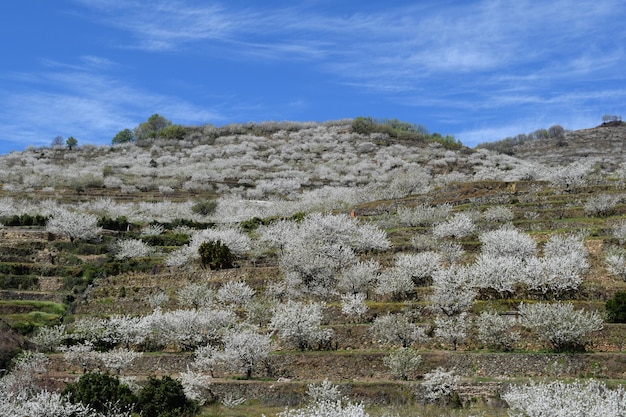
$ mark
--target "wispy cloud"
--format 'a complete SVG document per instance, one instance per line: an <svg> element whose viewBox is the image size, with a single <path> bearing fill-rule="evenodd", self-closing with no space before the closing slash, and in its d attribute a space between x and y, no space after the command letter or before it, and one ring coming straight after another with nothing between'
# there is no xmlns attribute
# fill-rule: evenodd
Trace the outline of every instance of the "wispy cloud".
<svg viewBox="0 0 626 417"><path fill-rule="evenodd" d="M3 140L12 141L37 145L49 145L52 138L58 135L65 136L73 135L86 143L108 143L115 132L125 128L132 128L157 110L181 123L195 124L218 120L223 117L216 111L198 106L179 98L143 91L105 74L85 69L94 65L98 67L113 65L111 62L94 57L88 57L77 64L67 64L56 62L47 62L48 71L26 74L4 74L5 78L9 77L19 81L19 89L9 91L0 98L0 107L4 108L0 118L0 122L3 126Z"/></svg>
<svg viewBox="0 0 626 417"><path fill-rule="evenodd" d="M577 2L574 8L569 0L542 2L527 0L508 2L493 0L465 2L438 2L437 7L420 5L398 8L386 7L384 12L371 13L355 12L346 16L323 13L304 7L242 9L219 3L201 6L182 1L157 2L147 5L142 2L113 0L101 1L76 0L94 13L94 18L130 33L133 39L128 46L156 52L190 49L199 53L215 51L233 58L255 56L261 59L309 59L323 69L344 78L344 82L357 82L373 88L380 85L383 91L407 90L407 84L416 84L434 74L481 73L508 69L512 74L523 75L519 68L534 62L536 67L542 68L559 59L564 49L581 51L560 62L561 67L592 71L607 53L605 44L584 48L586 34L606 24L606 19L625 7L620 0L609 0L599 3L586 0ZM624 29L616 26L613 36L624 37Z"/></svg>

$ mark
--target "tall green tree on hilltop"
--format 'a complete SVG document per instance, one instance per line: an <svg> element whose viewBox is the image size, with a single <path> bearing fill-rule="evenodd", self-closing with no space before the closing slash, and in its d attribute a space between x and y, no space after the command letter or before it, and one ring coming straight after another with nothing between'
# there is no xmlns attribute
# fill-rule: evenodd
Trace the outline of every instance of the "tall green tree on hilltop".
<svg viewBox="0 0 626 417"><path fill-rule="evenodd" d="M134 132L127 128L118 132L112 140L112 144L118 144L132 142L136 139L135 138Z"/></svg>
<svg viewBox="0 0 626 417"><path fill-rule="evenodd" d="M72 136L71 135L68 139L67 137L66 144L70 151L78 145L78 140Z"/></svg>
<svg viewBox="0 0 626 417"><path fill-rule="evenodd" d="M139 141L147 139L153 139L160 135L158 134L173 123L171 121L156 113L150 116L146 122L141 123L133 130L135 138Z"/></svg>

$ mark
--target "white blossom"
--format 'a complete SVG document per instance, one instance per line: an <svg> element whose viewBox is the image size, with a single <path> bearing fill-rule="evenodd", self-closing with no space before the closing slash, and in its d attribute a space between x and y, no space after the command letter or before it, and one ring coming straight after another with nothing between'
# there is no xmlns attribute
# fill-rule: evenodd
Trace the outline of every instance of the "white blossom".
<svg viewBox="0 0 626 417"><path fill-rule="evenodd" d="M190 283L178 289L177 293L178 303L182 306L190 306L197 309L199 308L211 306L214 302L216 295L215 291L209 287L206 283Z"/></svg>
<svg viewBox="0 0 626 417"><path fill-rule="evenodd" d="M200 405L203 405L206 401L204 390L210 385L211 377L188 369L186 372L181 372L178 378L182 384L185 397L190 400L195 401Z"/></svg>
<svg viewBox="0 0 626 417"><path fill-rule="evenodd" d="M568 349L580 349L585 347L589 342L588 338L589 334L602 329L603 320L596 311L588 312L581 310L574 310L573 304L557 302L553 304L543 303L529 304L521 303L518 309L520 316L520 324L527 328L535 330L539 338L550 343L557 351Z"/></svg>
<svg viewBox="0 0 626 417"><path fill-rule="evenodd" d="M98 219L95 215L77 212L73 212L63 209L59 209L49 219L46 225L46 230L51 233L65 236L69 238L72 242L77 239L82 240L86 240L94 238L101 233L102 228L97 225Z"/></svg>
<svg viewBox="0 0 626 417"><path fill-rule="evenodd" d="M333 402L327 401L318 402L308 405L304 408L300 409L287 409L277 415L280 417L367 417L370 415L364 411L364 404L348 403L344 403L340 400Z"/></svg>
<svg viewBox="0 0 626 417"><path fill-rule="evenodd" d="M372 325L369 332L377 339L379 343L393 345L399 345L402 347L409 347L414 343L422 341L426 339L425 330L409 320L406 314L399 313L397 314L389 314L377 317Z"/></svg>
<svg viewBox="0 0 626 417"><path fill-rule="evenodd" d="M139 239L126 239L116 242L116 251L115 258L119 260L130 258L138 258L150 256L154 252L154 248L151 247Z"/></svg>
<svg viewBox="0 0 626 417"><path fill-rule="evenodd" d="M324 379L321 383L315 384L309 384L307 387L307 397L311 403L330 402L335 402L341 399L342 395L341 390L339 386L330 382L328 379Z"/></svg>
<svg viewBox="0 0 626 417"><path fill-rule="evenodd" d="M501 315L495 312L483 311L480 315L477 321L478 329L478 337L480 341L489 347L506 351L512 350L520 338L520 333L511 329L515 324L514 319L508 316Z"/></svg>
<svg viewBox="0 0 626 417"><path fill-rule="evenodd" d="M468 236L474 232L476 228L475 224L471 217L465 213L456 213L452 218L446 221L436 224L433 229L433 234L439 238L449 237L460 238Z"/></svg>
<svg viewBox="0 0 626 417"><path fill-rule="evenodd" d="M369 260L364 262L358 262L342 271L337 281L337 285L338 289L355 294L361 293L367 295L368 290L372 287L378 278L380 269L381 267L379 263L373 260Z"/></svg>
<svg viewBox="0 0 626 417"><path fill-rule="evenodd" d="M302 350L312 349L317 345L329 342L333 333L331 329L323 329L321 326L323 303L315 303L305 304L289 300L285 303L277 305L274 309L272 318L268 326L270 330L276 331L281 339L292 346Z"/></svg>
<svg viewBox="0 0 626 417"><path fill-rule="evenodd" d="M127 348L115 348L115 349L103 352L98 352L96 357L102 362L105 367L114 371L114 373L120 374L121 370L129 367L133 361L143 356L143 353L134 351Z"/></svg>
<svg viewBox="0 0 626 417"><path fill-rule="evenodd" d="M447 371L443 368L440 367L428 373L424 374L424 378L421 385L426 391L425 395L428 400L434 401L451 396L460 381L460 377L455 374L454 370Z"/></svg>
<svg viewBox="0 0 626 417"><path fill-rule="evenodd" d="M455 316L444 316L446 315L437 316L435 320L435 337L446 343L450 343L453 350L456 350L459 343L463 342L467 338L468 332L471 326L471 322L467 318L467 313L463 312Z"/></svg>
<svg viewBox="0 0 626 417"><path fill-rule="evenodd" d="M433 311L450 316L466 311L472 306L476 293L473 289L473 279L471 269L461 266L452 266L448 268L441 268L436 271L433 276L433 292L430 297L431 306L430 307Z"/></svg>
<svg viewBox="0 0 626 417"><path fill-rule="evenodd" d="M241 329L227 333L223 338L224 349L217 354L217 361L225 364L227 368L235 372L244 372L248 380L257 368L266 358L273 349L273 345L269 335L259 333L253 328L251 329Z"/></svg>
<svg viewBox="0 0 626 417"><path fill-rule="evenodd" d="M604 383L592 379L587 381L576 381L569 383L562 381L556 381L537 383L532 381L525 385L511 385L502 397L510 407L512 416L541 417L569 417L574 416L597 417L622 417L626 408L626 393L621 386L616 389L609 389Z"/></svg>
<svg viewBox="0 0 626 417"><path fill-rule="evenodd" d="M243 305L249 303L256 292L246 283L242 281L228 281L221 286L217 292L217 299L224 304Z"/></svg>
<svg viewBox="0 0 626 417"><path fill-rule="evenodd" d="M366 295L362 293L355 294L345 294L341 296L341 308L342 312L348 316L352 316L361 317L367 312L368 308L365 302L366 298Z"/></svg>
<svg viewBox="0 0 626 417"><path fill-rule="evenodd" d="M392 352L383 359L383 363L390 368L393 377L404 380L408 380L410 373L418 367L422 359L417 350L407 347L400 347Z"/></svg>
<svg viewBox="0 0 626 417"><path fill-rule="evenodd" d="M512 256L523 259L536 255L537 250L537 246L534 240L529 236L513 228L506 226L496 230L483 233L478 237L482 244L481 251L483 254L495 257L499 257Z"/></svg>
<svg viewBox="0 0 626 417"><path fill-rule="evenodd" d="M60 346L63 341L70 336L66 333L66 329L64 325L58 325L56 326L47 326L38 328L36 332L30 338L31 342L40 349L47 351L53 351Z"/></svg>

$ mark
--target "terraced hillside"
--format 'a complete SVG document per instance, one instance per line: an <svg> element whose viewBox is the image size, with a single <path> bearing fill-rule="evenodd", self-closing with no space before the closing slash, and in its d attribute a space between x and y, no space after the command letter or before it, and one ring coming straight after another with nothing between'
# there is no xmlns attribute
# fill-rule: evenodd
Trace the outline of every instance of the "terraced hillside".
<svg viewBox="0 0 626 417"><path fill-rule="evenodd" d="M609 322L605 303L626 288L626 200L624 167L618 142L626 138L626 127L575 132L576 148L607 149L586 157L569 144L553 166L547 158L520 159L483 150L451 149L431 140L397 140L379 133L355 133L349 120L324 124L278 124L189 130L186 139L77 149L33 149L0 157L0 282L3 359L20 348L46 353L47 363L32 384L57 391L89 371L107 371L134 386L141 386L150 376L179 378L202 405L201 415L271 415L306 404L310 387L329 379L349 401L362 402L370 415L508 415L507 404L502 398L513 386L529 381L599 379L615 388L626 377L625 324ZM533 307L562 306L556 322L529 310ZM561 335L600 320L567 340ZM570 316L572 327L560 327ZM4 378L3 389L15 388Z"/></svg>

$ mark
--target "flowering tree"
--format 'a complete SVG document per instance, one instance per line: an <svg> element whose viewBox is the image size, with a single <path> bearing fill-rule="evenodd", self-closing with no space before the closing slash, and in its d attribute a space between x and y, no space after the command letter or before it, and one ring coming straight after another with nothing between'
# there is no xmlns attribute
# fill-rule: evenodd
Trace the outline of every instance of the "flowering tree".
<svg viewBox="0 0 626 417"><path fill-rule="evenodd" d="M341 311L348 316L362 317L367 311L369 309L365 303L366 296L362 293L355 294L345 294L341 296Z"/></svg>
<svg viewBox="0 0 626 417"><path fill-rule="evenodd" d="M183 350L190 350L204 344L219 342L226 331L236 323L236 316L232 311L228 310L202 308L195 310L176 310L164 312L157 310L145 318L151 329L149 341L157 345L163 346L169 344L177 346Z"/></svg>
<svg viewBox="0 0 626 417"><path fill-rule="evenodd" d="M217 299L222 303L236 306L245 305L251 300L255 293L255 291L246 283L242 281L228 281L221 286L217 292Z"/></svg>
<svg viewBox="0 0 626 417"><path fill-rule="evenodd" d="M406 314L389 314L376 318L370 329L371 334L381 343L392 345L399 345L402 347L410 347L413 343L425 340L426 336L423 329L410 321Z"/></svg>
<svg viewBox="0 0 626 417"><path fill-rule="evenodd" d="M570 303L558 303L552 304L543 303L529 304L521 303L518 309L520 316L520 324L527 328L535 330L539 338L550 343L558 351L584 349L589 342L587 338L590 333L601 330L603 321L597 312L587 312L580 310L574 310L574 306Z"/></svg>
<svg viewBox="0 0 626 417"><path fill-rule="evenodd" d="M379 263L372 260L362 262L358 262L342 271L338 279L337 284L338 289L345 291L354 295L361 293L367 295L368 291L374 284L378 278L379 272L381 267Z"/></svg>
<svg viewBox="0 0 626 417"><path fill-rule="evenodd" d="M621 248L613 248L606 252L608 253L605 256L605 263L607 271L611 274L623 280L626 280L626 252Z"/></svg>
<svg viewBox="0 0 626 417"><path fill-rule="evenodd" d="M435 206L424 204L419 205L413 208L403 207L399 207L397 211L398 220L403 224L414 227L417 226L430 226L436 222L443 222L448 217L452 207L447 203L446 203Z"/></svg>
<svg viewBox="0 0 626 417"><path fill-rule="evenodd" d="M424 378L421 384L421 388L425 390L425 396L428 401L448 401L452 396L461 378L455 374L454 370L447 371L443 368L439 367L432 371L424 374Z"/></svg>
<svg viewBox="0 0 626 417"><path fill-rule="evenodd" d="M328 402L335 402L341 399L342 395L341 390L339 386L330 382L328 379L323 379L325 380L318 384L309 384L307 388L307 397L311 403Z"/></svg>
<svg viewBox="0 0 626 417"><path fill-rule="evenodd" d="M51 233L66 236L73 242L77 239L82 240L86 240L94 238L101 233L102 228L97 225L99 219L94 215L70 211L63 209L55 211L46 224L46 230Z"/></svg>
<svg viewBox="0 0 626 417"><path fill-rule="evenodd" d="M214 302L216 295L215 291L209 287L206 283L194 284L196 283L190 283L178 289L177 293L178 303L182 306L190 306L196 309L211 306Z"/></svg>
<svg viewBox="0 0 626 417"><path fill-rule="evenodd" d="M188 369L187 371L180 373L179 378L181 384L185 395L188 400L194 401L200 405L203 405L206 401L206 395L205 391L210 384L210 377L206 375Z"/></svg>
<svg viewBox="0 0 626 417"><path fill-rule="evenodd" d="M251 378L252 374L273 349L272 343L269 335L264 334L260 334L254 329L242 329L228 333L223 337L224 350L217 355L217 360L225 364L227 368L236 372L240 371L245 373L247 379Z"/></svg>
<svg viewBox="0 0 626 417"><path fill-rule="evenodd" d="M277 415L280 417L367 417L370 415L365 412L363 403L347 403L339 400L334 402L324 401L312 403L301 409L287 409Z"/></svg>
<svg viewBox="0 0 626 417"><path fill-rule="evenodd" d="M512 350L520 338L520 332L510 330L515 323L510 317L501 315L495 312L483 311L477 320L478 330L478 336L482 343L491 348L507 351Z"/></svg>
<svg viewBox="0 0 626 417"><path fill-rule="evenodd" d="M465 311L472 306L476 293L473 289L473 277L469 268L462 266L452 266L448 268L439 268L433 275L433 292L430 298L431 304L430 308L437 313L442 313L448 316L452 316Z"/></svg>
<svg viewBox="0 0 626 417"><path fill-rule="evenodd" d="M460 238L468 236L474 232L476 228L475 224L472 218L465 213L456 213L452 218L446 221L436 224L433 229L433 233L436 237L441 238L447 237Z"/></svg>
<svg viewBox="0 0 626 417"><path fill-rule="evenodd" d="M531 382L525 385L511 385L502 397L510 407L512 415L517 415L529 417L568 417L575 416L598 417L616 417L623 416L623 411L626 407L626 393L621 386L616 389L610 389L604 383L592 379L584 382L576 381L569 383L562 381L556 381L541 383Z"/></svg>
<svg viewBox="0 0 626 417"><path fill-rule="evenodd" d="M143 356L143 352L138 352L125 348L118 348L111 350L97 353L97 357L107 369L113 370L115 374L120 374L121 370L128 368L133 361Z"/></svg>
<svg viewBox="0 0 626 417"><path fill-rule="evenodd" d="M404 269L396 267L392 267L384 271L378 277L378 282L375 290L377 294L386 295L391 295L394 299L399 300L405 297L414 290L414 284L409 273Z"/></svg>
<svg viewBox="0 0 626 417"><path fill-rule="evenodd" d="M506 226L496 230L483 233L478 237L482 244L481 253L494 257L500 257L511 256L523 259L536 255L537 250L537 246L534 240L529 236L513 228Z"/></svg>
<svg viewBox="0 0 626 417"><path fill-rule="evenodd" d="M281 339L287 343L303 351L329 342L333 333L331 329L322 329L321 326L323 303L313 303L307 304L291 301L277 305L274 309L272 318L268 326L270 330L276 331Z"/></svg>
<svg viewBox="0 0 626 417"><path fill-rule="evenodd" d="M60 346L65 339L70 336L66 333L65 325L58 325L56 326L49 326L41 327L30 337L30 341L39 349L45 351L53 351Z"/></svg>
<svg viewBox="0 0 626 417"><path fill-rule="evenodd" d="M262 242L279 249L279 263L285 277L287 290L294 294L305 292L321 295L327 295L335 291L340 271L357 263L357 254L374 250L385 250L391 247L385 232L370 224L363 224L347 215L337 215L313 213L306 216L300 223L283 221L260 229Z"/></svg>
<svg viewBox="0 0 626 417"><path fill-rule="evenodd" d="M409 277L415 285L426 285L430 282L434 273L441 267L442 257L439 253L430 251L423 251L425 252L413 253L401 253L397 255L395 263L395 268L401 273Z"/></svg>
<svg viewBox="0 0 626 417"><path fill-rule="evenodd" d="M503 297L512 294L516 288L526 277L526 265L521 258L514 256L496 256L482 253L470 267L470 272L477 288L493 290Z"/></svg>
<svg viewBox="0 0 626 417"><path fill-rule="evenodd" d="M99 417L101 414L80 403L74 404L70 403L67 398L58 393L46 391L40 391L30 396L9 394L0 396L0 412L2 416L18 416L41 417ZM130 412L125 414L118 414L119 417L130 417Z"/></svg>
<svg viewBox="0 0 626 417"><path fill-rule="evenodd" d="M418 367L422 359L417 350L406 347L400 347L392 352L383 359L383 363L390 368L393 377L403 380L408 380L410 373Z"/></svg>
<svg viewBox="0 0 626 417"><path fill-rule="evenodd" d="M121 260L129 258L133 258L146 257L151 255L154 251L154 249L139 239L125 239L117 242L116 246L116 250L115 259Z"/></svg>
<svg viewBox="0 0 626 417"><path fill-rule="evenodd" d="M435 337L446 343L450 343L453 350L456 350L459 343L464 341L467 337L467 334L471 326L471 322L467 318L467 314L464 312L454 316L437 316L435 320L436 329L435 330Z"/></svg>

